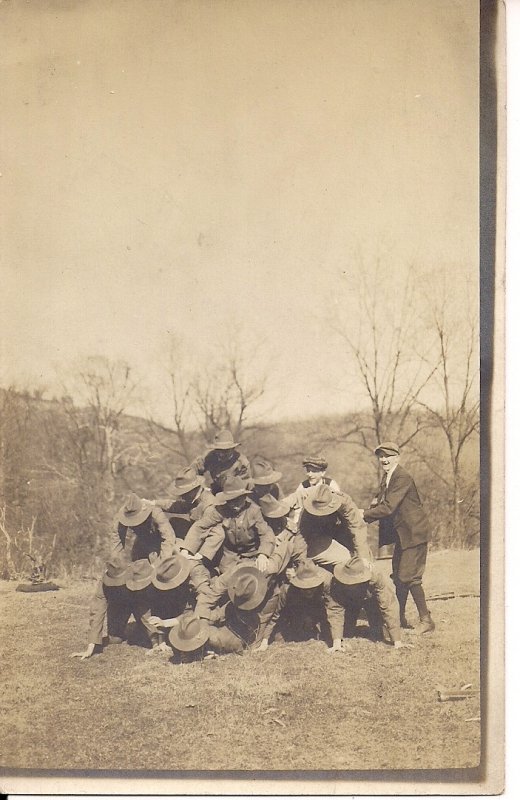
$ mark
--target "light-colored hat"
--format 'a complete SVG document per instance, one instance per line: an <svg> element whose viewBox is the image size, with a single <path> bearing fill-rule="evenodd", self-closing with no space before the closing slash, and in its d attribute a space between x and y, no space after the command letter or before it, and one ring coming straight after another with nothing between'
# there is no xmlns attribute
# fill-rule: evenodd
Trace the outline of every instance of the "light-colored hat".
<svg viewBox="0 0 520 800"><path fill-rule="evenodd" d="M315 468L317 470L322 471L326 470L328 466L328 462L324 457L320 455L314 456L307 456L302 460L302 464L305 468L307 466Z"/></svg>
<svg viewBox="0 0 520 800"><path fill-rule="evenodd" d="M334 569L334 577L341 583L345 585L353 585L362 583L368 581L372 577L372 573L370 569L366 567L362 560L355 555L350 561L341 564L337 564Z"/></svg>
<svg viewBox="0 0 520 800"><path fill-rule="evenodd" d="M204 482L204 476L198 474L192 467L187 467L177 474L172 484L168 488L166 492L167 495L181 496L187 493L193 489L202 486Z"/></svg>
<svg viewBox="0 0 520 800"><path fill-rule="evenodd" d="M107 563L102 579L103 584L107 586L123 586L126 582L127 574L129 563L125 557L121 555L114 555Z"/></svg>
<svg viewBox="0 0 520 800"><path fill-rule="evenodd" d="M311 559L304 559L297 567L294 577L290 579L290 583L296 587L305 589L318 587L324 583L324 578L317 567Z"/></svg>
<svg viewBox="0 0 520 800"><path fill-rule="evenodd" d="M274 470L271 463L261 457L251 460L251 476L254 484L261 485L267 485L278 482L282 477L282 473Z"/></svg>
<svg viewBox="0 0 520 800"><path fill-rule="evenodd" d="M311 489L303 502L304 508L308 513L318 516L323 516L332 514L341 506L342 498L336 493L332 492L329 485L325 484L319 484Z"/></svg>
<svg viewBox="0 0 520 800"><path fill-rule="evenodd" d="M231 431L227 430L223 430L216 433L214 440L212 444L212 449L232 449L239 445L239 442L234 442L233 437Z"/></svg>
<svg viewBox="0 0 520 800"><path fill-rule="evenodd" d="M137 526L143 523L150 515L153 507L133 492L127 495L125 502L119 512L119 522L124 525L131 527Z"/></svg>
<svg viewBox="0 0 520 800"><path fill-rule="evenodd" d="M240 609L247 610L252 610L261 604L265 597L268 587L266 577L256 567L247 565L239 566L235 569L231 578L228 593L233 605Z"/></svg>
<svg viewBox="0 0 520 800"><path fill-rule="evenodd" d="M398 445L394 442L383 442L376 447L373 454L377 455L380 453L386 455L400 455L400 449Z"/></svg>
<svg viewBox="0 0 520 800"><path fill-rule="evenodd" d="M179 625L171 629L168 637L171 645L177 650L184 652L191 652L203 646L209 638L209 626L206 620L200 619L192 612L185 612L179 620Z"/></svg>
<svg viewBox="0 0 520 800"><path fill-rule="evenodd" d="M127 588L132 591L138 591L143 589L150 585L155 574L155 569L148 559L140 559L131 563L128 568L126 583Z"/></svg>
<svg viewBox="0 0 520 800"><path fill-rule="evenodd" d="M265 518L280 518L289 514L290 510L289 504L283 500L279 501L270 494L266 494L257 501L262 513Z"/></svg>
<svg viewBox="0 0 520 800"><path fill-rule="evenodd" d="M231 477L226 478L224 482L222 491L215 496L215 503L219 505L243 495L250 495L252 490L248 489L248 484L239 477L229 476Z"/></svg>
<svg viewBox="0 0 520 800"><path fill-rule="evenodd" d="M155 574L152 579L152 584L158 589L166 591L178 587L187 580L190 570L188 560L179 554L175 554L166 558L155 565Z"/></svg>

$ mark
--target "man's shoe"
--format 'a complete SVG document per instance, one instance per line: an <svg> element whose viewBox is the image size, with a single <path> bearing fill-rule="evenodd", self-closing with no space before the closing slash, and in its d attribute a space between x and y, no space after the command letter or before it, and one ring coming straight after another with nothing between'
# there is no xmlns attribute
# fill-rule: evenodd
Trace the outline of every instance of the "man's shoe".
<svg viewBox="0 0 520 800"><path fill-rule="evenodd" d="M408 630L412 630L413 626L409 623L406 617L401 617L400 622L400 627L403 629Z"/></svg>
<svg viewBox="0 0 520 800"><path fill-rule="evenodd" d="M124 643L122 638L117 636L109 635L108 638L108 644L120 644Z"/></svg>
<svg viewBox="0 0 520 800"><path fill-rule="evenodd" d="M420 620L419 624L414 630L414 634L419 635L425 634L431 632L435 631L435 625L430 614L428 616Z"/></svg>

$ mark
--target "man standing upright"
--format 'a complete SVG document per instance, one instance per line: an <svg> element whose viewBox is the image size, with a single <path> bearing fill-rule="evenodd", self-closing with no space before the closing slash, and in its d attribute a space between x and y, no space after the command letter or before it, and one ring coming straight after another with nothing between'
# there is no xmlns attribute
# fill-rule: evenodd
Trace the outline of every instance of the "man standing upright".
<svg viewBox="0 0 520 800"><path fill-rule="evenodd" d="M435 626L427 607L422 581L425 568L430 530L426 514L423 507L413 477L399 464L400 456L399 446L393 442L383 442L373 451L379 460L384 475L378 496L372 502L370 508L364 511L364 520L368 523L379 521L380 531L380 546L395 543L392 564L392 575L399 604L401 627L410 628L405 615L406 602L410 592L418 610L420 621L415 631L418 635L435 630Z"/></svg>

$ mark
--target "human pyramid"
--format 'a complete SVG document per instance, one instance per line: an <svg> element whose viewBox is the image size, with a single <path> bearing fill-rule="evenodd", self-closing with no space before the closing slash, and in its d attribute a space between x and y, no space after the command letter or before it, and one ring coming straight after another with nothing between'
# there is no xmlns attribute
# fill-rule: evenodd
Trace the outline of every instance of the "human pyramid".
<svg viewBox="0 0 520 800"><path fill-rule="evenodd" d="M177 474L165 497L148 500L131 492L117 515L112 535L112 552L91 602L88 648L71 656L87 659L107 644L123 643L129 620L133 614L148 654L167 652L174 662L200 660L228 653L266 650L273 637L286 641L322 640L331 654L347 650L344 638L354 635L359 615L364 608L372 640L383 640L395 648L412 647L402 642L402 628L424 635L436 628L428 610L422 585L429 535L427 519L412 477L399 465L399 445L384 441L374 450L384 474L381 485L368 510L361 510L327 473L328 463L322 456L308 456L302 463L307 475L294 492L282 499L278 483L283 475L260 456L249 462L228 430L218 432L209 451ZM392 582L379 571L367 542L367 523L379 520L381 545L394 542ZM404 613L409 592L419 612L419 625L413 630ZM103 638L106 623L108 638Z"/></svg>

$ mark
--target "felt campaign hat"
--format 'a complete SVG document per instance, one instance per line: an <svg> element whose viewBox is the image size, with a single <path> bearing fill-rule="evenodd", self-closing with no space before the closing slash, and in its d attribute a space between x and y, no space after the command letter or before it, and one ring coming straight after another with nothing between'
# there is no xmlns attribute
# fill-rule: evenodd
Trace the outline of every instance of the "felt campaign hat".
<svg viewBox="0 0 520 800"><path fill-rule="evenodd" d="M216 494L215 499L216 504L220 505L228 501L244 495L250 495L252 491L248 488L248 484L239 477L229 476L231 477L226 478L223 485L222 491Z"/></svg>
<svg viewBox="0 0 520 800"><path fill-rule="evenodd" d="M324 578L317 567L311 559L305 559L299 563L294 576L290 579L290 583L296 587L305 589L318 587L324 583Z"/></svg>
<svg viewBox="0 0 520 800"><path fill-rule="evenodd" d="M211 447L213 449L233 449L241 443L234 441L231 431L227 430L223 430L216 433L214 440Z"/></svg>
<svg viewBox="0 0 520 800"><path fill-rule="evenodd" d="M334 577L341 583L347 585L354 585L368 581L372 576L372 572L359 557L355 556L349 561L341 564L337 564L334 569Z"/></svg>
<svg viewBox="0 0 520 800"><path fill-rule="evenodd" d="M127 588L132 591L138 591L143 589L150 585L155 574L155 567L146 559L140 559L131 563L128 568L126 583Z"/></svg>
<svg viewBox="0 0 520 800"><path fill-rule="evenodd" d="M303 502L304 508L308 513L318 516L324 516L329 515L338 510L342 502L342 498L337 493L333 493L327 484L321 484L312 488Z"/></svg>
<svg viewBox="0 0 520 800"><path fill-rule="evenodd" d="M131 527L140 525L150 516L153 506L149 503L138 497L134 492L128 494L123 505L120 510L118 515L118 519L121 524Z"/></svg>
<svg viewBox="0 0 520 800"><path fill-rule="evenodd" d="M256 567L247 565L239 565L234 571L231 577L228 589L228 593L233 605L242 610L252 610L261 604L265 597L268 587L266 577Z"/></svg>
<svg viewBox="0 0 520 800"><path fill-rule="evenodd" d="M174 554L155 564L155 574L152 578L152 583L157 589L165 591L176 588L186 581L189 575L190 570L188 560L179 554Z"/></svg>
<svg viewBox="0 0 520 800"><path fill-rule="evenodd" d="M324 457L320 455L314 456L307 456L302 460L302 464L304 467L308 466L320 471L326 470L328 466L328 462Z"/></svg>
<svg viewBox="0 0 520 800"><path fill-rule="evenodd" d="M282 478L282 473L273 469L272 464L259 456L251 461L251 477L254 484L261 485L266 485L275 483Z"/></svg>
<svg viewBox="0 0 520 800"><path fill-rule="evenodd" d="M265 518L272 518L274 519L283 517L288 515L290 511L290 505L284 500L279 501L270 494L266 494L257 501L262 513Z"/></svg>
<svg viewBox="0 0 520 800"><path fill-rule="evenodd" d="M192 612L186 612L179 618L179 625L172 628L169 633L169 641L174 649L184 652L190 652L196 650L204 645L207 641L209 637L209 626L206 620L200 619Z"/></svg>
<svg viewBox="0 0 520 800"><path fill-rule="evenodd" d="M187 493L193 489L202 486L204 483L204 476L198 474L192 467L187 467L178 473L173 481L168 488L166 494L177 496L181 496Z"/></svg>
<svg viewBox="0 0 520 800"><path fill-rule="evenodd" d="M128 572L129 562L123 555L114 555L107 563L102 579L103 584L107 586L121 586L125 585Z"/></svg>
<svg viewBox="0 0 520 800"><path fill-rule="evenodd" d="M386 455L400 455L400 449L398 445L394 442L383 442L377 446L374 450L374 454L377 455L381 454Z"/></svg>

